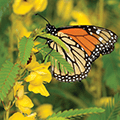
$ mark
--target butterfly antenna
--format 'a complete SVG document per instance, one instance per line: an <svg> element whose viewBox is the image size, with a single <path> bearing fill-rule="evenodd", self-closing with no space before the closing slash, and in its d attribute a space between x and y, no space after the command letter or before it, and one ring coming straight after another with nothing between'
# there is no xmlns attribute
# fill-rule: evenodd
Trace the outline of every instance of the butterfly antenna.
<svg viewBox="0 0 120 120"><path fill-rule="evenodd" d="M48 20L41 15L37 13L38 14L34 14L39 16L42 17L46 22L47 20L48 24L50 24Z"/></svg>

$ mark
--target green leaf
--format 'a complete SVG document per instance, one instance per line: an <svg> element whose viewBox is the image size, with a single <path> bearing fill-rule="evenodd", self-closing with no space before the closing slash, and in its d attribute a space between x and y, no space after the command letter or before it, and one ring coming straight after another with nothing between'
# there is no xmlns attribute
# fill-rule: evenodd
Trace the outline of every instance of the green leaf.
<svg viewBox="0 0 120 120"><path fill-rule="evenodd" d="M20 58L21 64L25 65L23 64L27 63L27 60L29 60L30 54L33 47L34 43L32 39L33 38L29 38L29 39L24 36L21 40L20 39L19 46Z"/></svg>
<svg viewBox="0 0 120 120"><path fill-rule="evenodd" d="M50 34L41 34L43 35L39 35L41 36L52 40L62 47L64 50L65 48L66 53L67 52L69 51L65 44L63 43L65 42L63 42L57 37Z"/></svg>
<svg viewBox="0 0 120 120"><path fill-rule="evenodd" d="M49 46L47 45L49 44L42 45L44 44L39 44L34 47L37 47L37 49L42 49Z"/></svg>
<svg viewBox="0 0 120 120"><path fill-rule="evenodd" d="M62 117L53 117L46 120L68 120L70 119L66 119Z"/></svg>
<svg viewBox="0 0 120 120"><path fill-rule="evenodd" d="M85 115L96 113L101 113L105 111L104 109L95 107L93 108L79 109L72 110L74 109L72 109L68 111L66 110L62 112L61 111L48 117L48 118L55 117L60 117L69 118L76 117L80 116Z"/></svg>
<svg viewBox="0 0 120 120"><path fill-rule="evenodd" d="M19 66L18 68L19 64L14 64L9 61L5 61L7 62L3 64L3 67L0 72L0 99L3 101L11 87L13 87L13 86L15 82L16 75L18 74Z"/></svg>
<svg viewBox="0 0 120 120"><path fill-rule="evenodd" d="M61 53L54 51L56 50L53 50L50 55L50 56L58 61L57 63L56 61L57 66L59 67L58 63L61 63L59 64L63 65L63 71L65 69L70 73L74 72L73 69L69 63L64 59L62 55L59 54Z"/></svg>

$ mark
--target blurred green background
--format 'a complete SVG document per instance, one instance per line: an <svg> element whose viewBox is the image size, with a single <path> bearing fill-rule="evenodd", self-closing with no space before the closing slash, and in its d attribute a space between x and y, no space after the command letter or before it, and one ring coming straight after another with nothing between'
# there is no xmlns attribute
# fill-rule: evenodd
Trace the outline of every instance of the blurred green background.
<svg viewBox="0 0 120 120"><path fill-rule="evenodd" d="M39 105L46 103L52 104L54 112L78 108L82 108L95 107L105 106L108 102L116 93L120 91L120 41L119 37L120 33L120 0L48 0L48 4L46 8L43 12L38 13L43 16L53 25L57 27L61 27L66 26L77 24L82 24L86 25L89 24L102 27L109 29L114 32L118 35L118 40L115 45L115 49L112 53L99 58L92 64L91 70L86 79L82 80L82 82L68 83L63 83L59 82L53 78L51 83L45 85L50 94L47 98L38 94L30 93L28 95L33 101L35 105L33 109L34 109ZM10 17L13 12L12 7L13 1L4 0L0 2L0 68L6 59L14 59L13 60L14 63L16 59L18 51L17 50L17 42L14 42L14 49L12 58L9 53L10 49L11 49L10 36L11 27L12 23ZM46 21L40 17L33 14L31 21L32 21L30 26L26 24L29 20L26 21L25 26L28 31L32 31L37 28L45 28L46 24ZM2 115L3 109L2 104L0 104L0 112ZM12 108L11 113L15 112L15 108ZM84 117L80 119L87 119Z"/></svg>

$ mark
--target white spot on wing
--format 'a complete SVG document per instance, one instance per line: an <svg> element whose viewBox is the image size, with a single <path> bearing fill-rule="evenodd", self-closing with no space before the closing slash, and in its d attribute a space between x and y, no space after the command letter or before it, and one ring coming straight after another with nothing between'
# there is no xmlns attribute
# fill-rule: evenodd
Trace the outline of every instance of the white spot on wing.
<svg viewBox="0 0 120 120"><path fill-rule="evenodd" d="M90 31L91 31L91 28L87 29Z"/></svg>
<svg viewBox="0 0 120 120"><path fill-rule="evenodd" d="M90 32L91 35L94 33Z"/></svg>
<svg viewBox="0 0 120 120"><path fill-rule="evenodd" d="M99 37L99 41L101 41L102 43L103 38L101 37Z"/></svg>
<svg viewBox="0 0 120 120"><path fill-rule="evenodd" d="M96 33L99 34L100 34L100 31L102 30L98 29L97 29Z"/></svg>

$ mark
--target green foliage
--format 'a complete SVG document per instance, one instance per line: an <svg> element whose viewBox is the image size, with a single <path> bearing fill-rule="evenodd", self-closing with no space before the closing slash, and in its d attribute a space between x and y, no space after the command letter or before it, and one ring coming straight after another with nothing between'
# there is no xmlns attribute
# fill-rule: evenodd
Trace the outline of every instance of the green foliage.
<svg viewBox="0 0 120 120"><path fill-rule="evenodd" d="M97 118L96 120L118 120L116 119L120 117L118 115L120 111L120 95L118 93L113 97L115 98L110 101L112 102L108 102L110 103L105 107L104 106L105 112L100 115L92 115L86 120L93 120L94 117L94 119Z"/></svg>
<svg viewBox="0 0 120 120"><path fill-rule="evenodd" d="M73 69L69 63L63 58L62 59L62 55L59 54L61 53L59 53L54 50L53 50L50 55L50 56L52 59L50 60L54 61L52 63L53 66L60 66L57 64L61 63L60 64L61 67L63 64L63 69L60 70L63 70L65 68L67 71L71 73L72 71L73 73ZM55 62L56 59L58 62ZM56 63L56 64L55 65L55 63ZM65 72L65 71L64 70L64 72Z"/></svg>
<svg viewBox="0 0 120 120"><path fill-rule="evenodd" d="M3 101L11 87L13 87L13 86L15 82L16 75L18 74L18 70L19 70L18 64L14 64L9 61L5 61L7 62L3 64L3 67L0 72L0 99Z"/></svg>
<svg viewBox="0 0 120 120"><path fill-rule="evenodd" d="M120 115L117 115L117 120L120 120Z"/></svg>
<svg viewBox="0 0 120 120"><path fill-rule="evenodd" d="M0 0L0 20L1 22L1 18L6 9L9 9L6 7L8 7L10 2L12 1L9 0Z"/></svg>
<svg viewBox="0 0 120 120"><path fill-rule="evenodd" d="M10 0L0 0L0 8L6 5L6 3L10 2L8 1Z"/></svg>
<svg viewBox="0 0 120 120"><path fill-rule="evenodd" d="M105 70L103 78L103 80L106 84L108 86L116 91L118 87L119 84L120 86L120 69L119 65L120 63L119 56L118 55L120 50L117 51L116 49L114 52L108 55L104 56L103 56L102 60L103 58L103 67Z"/></svg>
<svg viewBox="0 0 120 120"><path fill-rule="evenodd" d="M57 113L54 113L50 116L47 118L56 117L61 117L66 118L70 118L74 117L74 118L79 116L91 114L96 113L100 113L104 112L104 109L95 107L93 108L79 109L72 110L74 109L72 109L68 111L66 110L62 112L61 111L56 114Z"/></svg>
<svg viewBox="0 0 120 120"><path fill-rule="evenodd" d="M84 102L85 101L83 101L71 93L64 90L63 89L63 88L62 87L61 89L57 87L52 86L49 90L51 94L52 93L55 94L61 97L63 98L61 99L67 99L71 101L78 106L84 108L88 107L87 106ZM70 85L71 84L67 84L64 85L63 83L62 86L63 87L65 86L66 88L66 85L67 85L68 89ZM71 90L72 88L75 89L74 87L76 86L74 84L73 86L71 82L72 87L71 85Z"/></svg>
<svg viewBox="0 0 120 120"><path fill-rule="evenodd" d="M24 37L20 40L19 45L20 58L21 64L25 65L23 64L27 63L27 60L29 60L30 54L34 44L33 45L33 41L32 38L29 38L29 39L25 37Z"/></svg>
<svg viewBox="0 0 120 120"><path fill-rule="evenodd" d="M3 63L5 62L6 58L8 55L7 47L5 47L5 42L1 41L0 48L0 68L1 68Z"/></svg>
<svg viewBox="0 0 120 120"><path fill-rule="evenodd" d="M103 97L113 96L116 92L120 90L120 66L120 40L119 38L116 44L115 42L115 50L111 54L105 55L100 59L97 60L92 64L91 71L88 75L87 79L80 82L70 83L62 83L58 81L53 79L50 83L45 85L50 95L49 97L43 97L45 96L30 93L26 95L31 98L34 104L33 110L40 105L46 103L53 105L53 109L56 114L53 114L56 116L48 118L48 120L64 120L68 119L82 120L120 120L120 98L116 95L114 98L114 104L110 104L104 108L106 112L102 113L94 114L89 114L91 107L97 107L94 101ZM67 51L69 50L60 39L52 35L48 34L42 30L37 34L37 28L45 27L46 21L40 17L34 15L33 10L24 15L15 14L13 10L13 4L14 0L0 0L0 67L1 67L6 58L11 60L12 62L7 61L6 65L1 69L0 76L0 96L1 100L5 103L6 109L9 104L6 100L9 96L13 96L13 91L12 87L17 80L22 80L30 73L24 68L19 70L19 75L16 79L17 72L19 68L11 63L19 62L19 57L22 64L26 63L30 56L31 50L33 46L33 42L31 38L33 38L38 35L44 38L51 39ZM89 21L91 25L94 25L106 28L111 30L120 36L120 14L120 0L91 0L93 1L85 0L66 0L62 1L53 0L49 0L49 3L44 11L40 12L41 15L46 18L49 22L57 27L69 26L74 22L80 25L83 23ZM54 49L52 52L46 43L46 39L38 38L36 39L41 43L35 46L39 49L40 54L35 53L35 54L40 62L44 62L51 61L51 63L64 71L72 71L71 65L67 64L60 54L55 52ZM20 46L17 46L17 39L24 30L30 32L34 31L29 40L24 37L20 42ZM0 119L3 120L3 109L4 105L0 104ZM14 104L11 110L10 108L10 117L12 112L13 111L17 111ZM77 114L74 113L75 109L77 111L82 110L78 115L78 119L77 118ZM80 16L74 15L76 9L80 14ZM25 82L23 82L25 89L25 93L27 88L26 84L29 85ZM58 115L65 115L70 117L61 117ZM23 4L29 2L26 1L21 3ZM15 23L23 24L21 26ZM12 103L13 98L10 98L11 102ZM71 2L70 6L67 2ZM26 31L22 34L26 35ZM69 11L65 9L69 8ZM18 47L20 48L18 53ZM57 112L59 111L65 111L63 112ZM72 108L74 110L69 110ZM86 16L86 19L83 17Z"/></svg>
<svg viewBox="0 0 120 120"><path fill-rule="evenodd" d="M48 119L49 120L69 120L62 117L53 117Z"/></svg>

